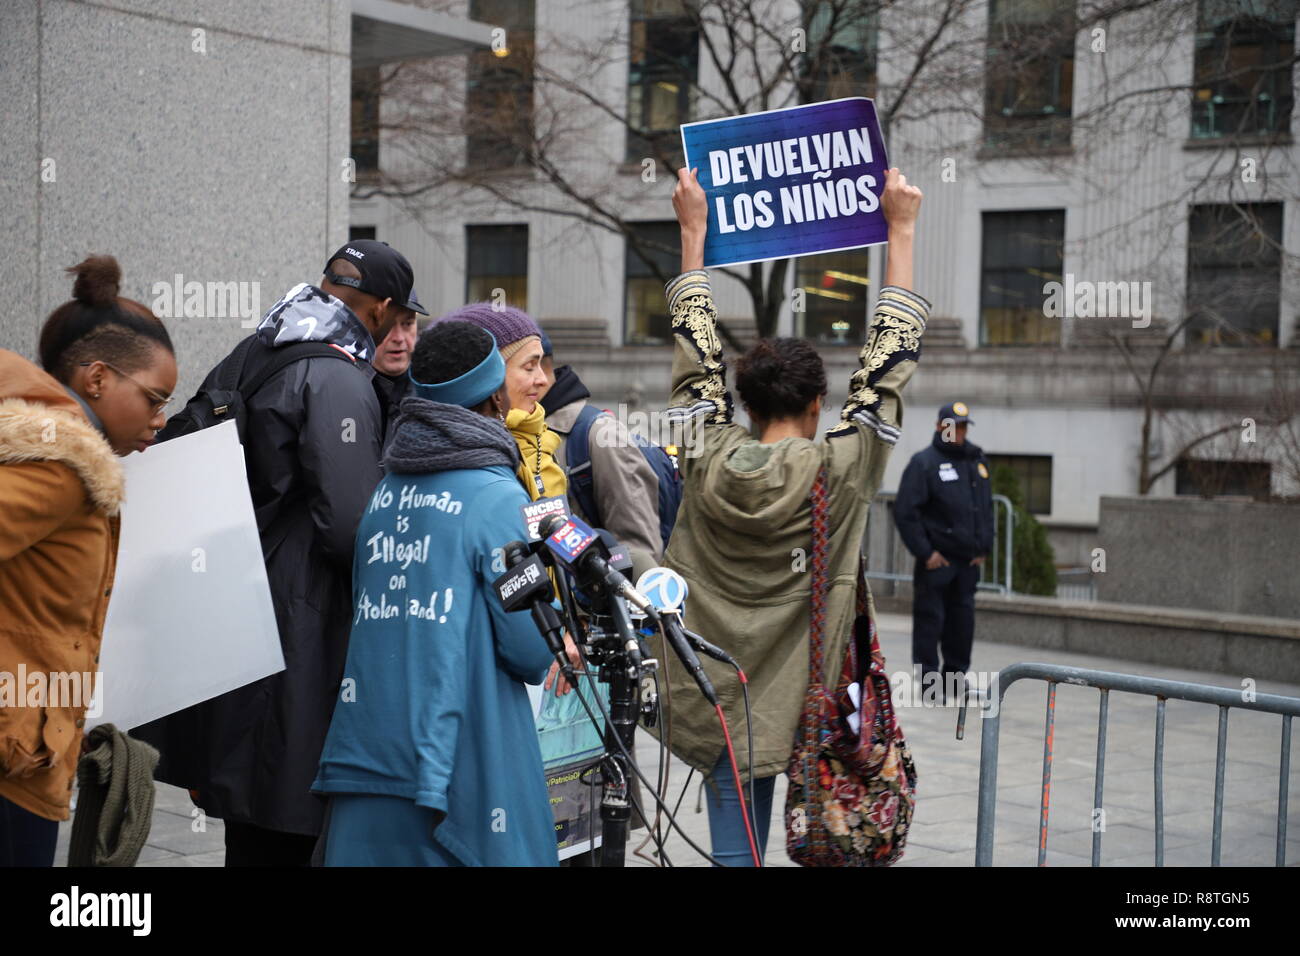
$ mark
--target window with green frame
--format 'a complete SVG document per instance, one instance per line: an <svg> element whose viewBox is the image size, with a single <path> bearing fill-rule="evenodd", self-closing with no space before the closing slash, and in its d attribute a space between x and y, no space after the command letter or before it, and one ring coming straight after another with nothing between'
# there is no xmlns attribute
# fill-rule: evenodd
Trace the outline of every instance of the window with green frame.
<svg viewBox="0 0 1300 956"><path fill-rule="evenodd" d="M1065 210L1056 209L986 212L982 213L981 290L980 299L981 345L1055 345L1060 343L1060 319L1045 315L1043 286L1050 281L1062 282Z"/></svg>
<svg viewBox="0 0 1300 956"><path fill-rule="evenodd" d="M381 77L379 67L353 68L351 78L351 108L350 153L359 174L375 174L379 165Z"/></svg>
<svg viewBox="0 0 1300 956"><path fill-rule="evenodd" d="M504 46L473 51L469 56L465 118L467 164L476 168L502 169L528 165L533 152L534 130L534 109L535 3L531 0L470 0L470 19L506 29Z"/></svg>
<svg viewBox="0 0 1300 956"><path fill-rule="evenodd" d="M1201 345L1277 345L1281 296L1282 257L1281 244L1283 207L1281 203L1247 203L1194 205L1189 213L1187 276L1188 342Z"/></svg>
<svg viewBox="0 0 1300 956"><path fill-rule="evenodd" d="M865 341L866 317L870 287L868 249L859 249L799 257L796 261L795 281L796 301L802 300L803 311L794 311L797 335L828 345L860 345Z"/></svg>
<svg viewBox="0 0 1300 956"><path fill-rule="evenodd" d="M528 227L524 224L466 226L466 271L467 277L466 302L492 302L503 300L505 304L527 311L528 257Z"/></svg>
<svg viewBox="0 0 1300 956"><path fill-rule="evenodd" d="M1066 148L1070 147L1075 35L1078 27L1074 0L989 0L988 36L985 75L984 141L986 149L1020 151Z"/></svg>
<svg viewBox="0 0 1300 956"><path fill-rule="evenodd" d="M697 21L689 12L685 0L633 0L629 5L629 49L626 159L632 163L647 157L666 160L676 164L681 163L680 125L691 120L694 92L698 82L700 36Z"/></svg>
<svg viewBox="0 0 1300 956"><path fill-rule="evenodd" d="M992 468L1003 465L1009 468L1015 475L1023 493L1026 510L1032 514L1050 514L1052 510L1052 455L985 454Z"/></svg>
<svg viewBox="0 0 1300 956"><path fill-rule="evenodd" d="M1227 496L1249 497L1261 501L1268 500L1271 494L1271 464L1267 462L1235 460L1182 458L1175 466L1176 495L1195 495L1204 497Z"/></svg>
<svg viewBox="0 0 1300 956"><path fill-rule="evenodd" d="M806 48L800 63L800 96L803 103L811 103L853 96L874 97L876 92L877 54L879 35L879 0L845 3L841 0L805 0L802 4L803 26L806 37Z"/></svg>
<svg viewBox="0 0 1300 956"><path fill-rule="evenodd" d="M671 343L670 322L663 284L680 271L680 226L675 222L644 222L626 224L633 236L626 240L625 261L625 342L630 345L662 345Z"/></svg>
<svg viewBox="0 0 1300 956"><path fill-rule="evenodd" d="M1194 60L1194 88L1191 113L1191 137L1198 140L1237 136L1265 136L1290 132L1290 118L1293 106L1293 67L1298 0L1199 0Z"/></svg>

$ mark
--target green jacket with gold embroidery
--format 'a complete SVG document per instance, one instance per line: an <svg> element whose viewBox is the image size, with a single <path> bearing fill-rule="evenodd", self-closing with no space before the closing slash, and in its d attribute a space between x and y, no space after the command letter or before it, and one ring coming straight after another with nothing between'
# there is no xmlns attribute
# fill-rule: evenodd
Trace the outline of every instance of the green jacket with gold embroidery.
<svg viewBox="0 0 1300 956"><path fill-rule="evenodd" d="M872 496L877 490L902 424L901 391L914 372L930 306L924 298L896 286L882 289L840 419L818 442L792 437L764 446L734 421L707 272L695 271L678 276L666 286L676 347L669 420L683 429L679 461L685 482L683 500L664 561L690 582L684 621L689 628L731 653L747 673L753 717L755 775L762 778L785 771L809 680L809 642L811 518L810 491L820 467L827 468L829 499L828 584L825 648L827 686L834 687L855 613L860 548ZM656 652L668 671L670 698L665 708L671 728L671 749L683 761L707 774L724 750L717 717L674 656L656 636ZM708 659L704 665L724 707L742 774L748 770L743 698L734 672Z"/></svg>

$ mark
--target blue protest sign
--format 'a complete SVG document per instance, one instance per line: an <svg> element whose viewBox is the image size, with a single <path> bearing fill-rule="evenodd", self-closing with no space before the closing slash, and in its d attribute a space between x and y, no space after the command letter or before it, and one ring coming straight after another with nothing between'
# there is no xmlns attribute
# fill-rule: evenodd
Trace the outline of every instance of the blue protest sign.
<svg viewBox="0 0 1300 956"><path fill-rule="evenodd" d="M887 241L887 225L878 203L888 165L873 100L856 97L683 125L681 129L687 168L698 167L699 181L710 201L704 259L706 267L759 261L855 248Z"/></svg>

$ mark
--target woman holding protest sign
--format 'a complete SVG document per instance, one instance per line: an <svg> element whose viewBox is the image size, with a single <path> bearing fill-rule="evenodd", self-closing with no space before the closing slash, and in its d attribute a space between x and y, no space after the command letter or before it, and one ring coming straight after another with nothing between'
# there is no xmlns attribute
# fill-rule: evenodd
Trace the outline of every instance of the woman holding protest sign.
<svg viewBox="0 0 1300 956"><path fill-rule="evenodd" d="M118 297L121 271L112 256L94 256L67 270L75 275L73 298L50 314L38 340L43 371L14 352L0 349L0 609L0 814L0 866L51 866L54 860L58 821L68 819L70 799L115 568L123 477L118 457L147 448L164 422L163 410L176 383L177 369L171 341L161 322L141 303Z"/></svg>
<svg viewBox="0 0 1300 956"><path fill-rule="evenodd" d="M737 361L736 387L758 437L734 422L709 278L702 265L709 203L694 171L681 170L672 199L681 228L683 272L666 286L676 347L670 417L691 428L692 453L681 458L686 490L665 561L690 582L688 626L735 657L747 675L752 711L753 753L746 748L746 716L736 675L706 661L736 746L740 775L752 774L753 815L746 821L713 708L697 693L687 673L669 655L672 751L710 780L709 811L713 856L730 865L750 865L752 838L760 858L765 848L776 773L798 768L791 749L810 716L810 637L815 631L825 664L821 679L842 705L839 733L855 711L866 739L882 711L889 718L888 697L868 714L846 686L856 683L859 698L880 693L866 675L867 660L877 658L870 602L860 571L860 545L871 503L903 420L900 391L913 374L930 305L912 291L912 244L922 193L891 168L880 199L890 232L885 282L838 422L815 442L828 386L821 357L807 341L785 338L762 340ZM818 762L811 779L792 778L792 791L816 790L815 814L796 807L790 849L812 830L855 855L889 863L901 845L909 821L913 778L905 741L894 723L870 741L884 768L869 781L828 760Z"/></svg>

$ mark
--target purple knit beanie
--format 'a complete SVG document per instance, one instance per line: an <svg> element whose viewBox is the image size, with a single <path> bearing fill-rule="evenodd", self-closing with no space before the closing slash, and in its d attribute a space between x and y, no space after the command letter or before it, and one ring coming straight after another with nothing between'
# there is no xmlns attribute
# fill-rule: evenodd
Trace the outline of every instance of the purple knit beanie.
<svg viewBox="0 0 1300 956"><path fill-rule="evenodd" d="M442 317L438 321L467 321L479 326L490 332L496 340L503 359L507 360L527 344L530 338L541 339L541 330L534 320L523 311L510 306L496 307L491 303L479 302L463 306Z"/></svg>

